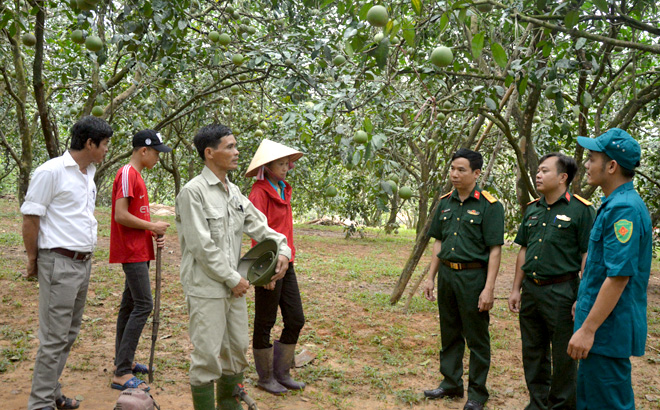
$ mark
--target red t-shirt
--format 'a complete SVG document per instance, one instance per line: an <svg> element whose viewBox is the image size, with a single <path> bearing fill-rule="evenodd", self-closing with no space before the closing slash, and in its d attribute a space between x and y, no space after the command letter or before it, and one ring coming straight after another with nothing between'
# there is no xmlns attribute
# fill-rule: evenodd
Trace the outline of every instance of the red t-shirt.
<svg viewBox="0 0 660 410"><path fill-rule="evenodd" d="M284 181L285 185L284 193L285 199L283 200L267 179L257 180L253 185L248 198L254 205L258 209L267 217L269 227L278 232L286 236L288 245L292 252L290 262L294 262L295 252L295 248L293 242L293 231L292 210L290 201L291 197L292 189L290 185ZM253 240L251 245L254 246L258 243Z"/></svg>
<svg viewBox="0 0 660 410"><path fill-rule="evenodd" d="M132 228L120 224L115 221L115 205L118 198L129 198L128 212L133 215L143 220L150 221L149 199L145 183L139 172L129 164L120 168L117 173L113 184L112 197L111 229L109 263L133 263L154 260L154 249L151 231Z"/></svg>

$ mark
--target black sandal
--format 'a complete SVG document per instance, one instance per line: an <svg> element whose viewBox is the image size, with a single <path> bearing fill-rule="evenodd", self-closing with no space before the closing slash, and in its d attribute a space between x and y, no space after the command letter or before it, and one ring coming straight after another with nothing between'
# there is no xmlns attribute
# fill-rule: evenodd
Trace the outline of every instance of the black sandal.
<svg viewBox="0 0 660 410"><path fill-rule="evenodd" d="M60 398L55 400L56 405L57 409L64 410L75 409L79 408L80 404L80 401L66 397L66 396L62 395ZM75 400L75 405L74 403Z"/></svg>

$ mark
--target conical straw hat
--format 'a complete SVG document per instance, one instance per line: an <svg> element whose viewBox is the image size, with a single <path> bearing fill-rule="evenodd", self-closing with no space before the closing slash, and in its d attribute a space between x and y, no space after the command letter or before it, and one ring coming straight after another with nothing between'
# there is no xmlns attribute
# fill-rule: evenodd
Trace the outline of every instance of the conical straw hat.
<svg viewBox="0 0 660 410"><path fill-rule="evenodd" d="M264 139L261 143L252 159L245 176L248 177L252 177L257 175L259 167L281 158L290 157L290 161L293 162L299 159L303 156L303 153L273 141L266 139Z"/></svg>

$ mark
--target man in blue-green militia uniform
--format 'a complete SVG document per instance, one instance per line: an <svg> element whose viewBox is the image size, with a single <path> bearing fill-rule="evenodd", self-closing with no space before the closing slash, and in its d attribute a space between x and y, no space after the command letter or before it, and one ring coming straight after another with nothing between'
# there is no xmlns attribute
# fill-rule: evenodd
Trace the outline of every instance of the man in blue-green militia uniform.
<svg viewBox="0 0 660 410"><path fill-rule="evenodd" d="M462 361L466 342L470 351L468 397L463 410L482 410L489 396L486 384L490 363L489 310L493 307L495 282L499 268L504 234L504 213L502 204L486 191L482 191L476 181L480 175L483 159L480 153L466 149L459 149L452 157L450 177L454 190L441 197L428 235L435 238L429 276L424 286L424 292L427 299L432 301L436 299L433 294L436 274L438 286L438 303L441 333L440 371L444 377L438 388L424 391L425 398L464 397Z"/></svg>
<svg viewBox="0 0 660 410"><path fill-rule="evenodd" d="M590 232L595 216L595 212L589 201L570 193L568 189L578 169L576 160L561 153L550 153L541 158L535 180L537 190L542 196L529 203L514 242L520 246L509 304L510 311L519 314L522 344L523 367L530 400L524 410L576 410L577 362L567 354L568 343L573 333L572 309L577 297L579 275L586 259Z"/></svg>
<svg viewBox="0 0 660 410"><path fill-rule="evenodd" d="M589 150L589 158L586 164L587 182L591 185L601 187L604 196L591 232L587 259L575 309L575 332L569 343L568 353L573 359L580 359L577 386L577 410L634 410L635 406L632 386L630 356L640 356L644 355L647 332L647 292L652 256L652 226L648 209L633 186L634 169L639 165L641 150L639 144L624 130L613 128L594 139L578 136L578 144Z"/></svg>

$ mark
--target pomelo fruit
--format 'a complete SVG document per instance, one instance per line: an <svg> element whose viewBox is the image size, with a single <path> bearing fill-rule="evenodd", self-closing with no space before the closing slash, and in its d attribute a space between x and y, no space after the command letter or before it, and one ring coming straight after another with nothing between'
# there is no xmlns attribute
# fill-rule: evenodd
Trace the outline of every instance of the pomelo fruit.
<svg viewBox="0 0 660 410"><path fill-rule="evenodd" d="M380 5L375 5L368 10L367 16L367 20L372 26L379 27L383 27L387 24L389 20L389 16L387 10L384 6Z"/></svg>
<svg viewBox="0 0 660 410"><path fill-rule="evenodd" d="M453 60L453 54L450 48L443 46L441 46L434 49L431 54L430 59L433 64L439 67L445 67L451 64Z"/></svg>

